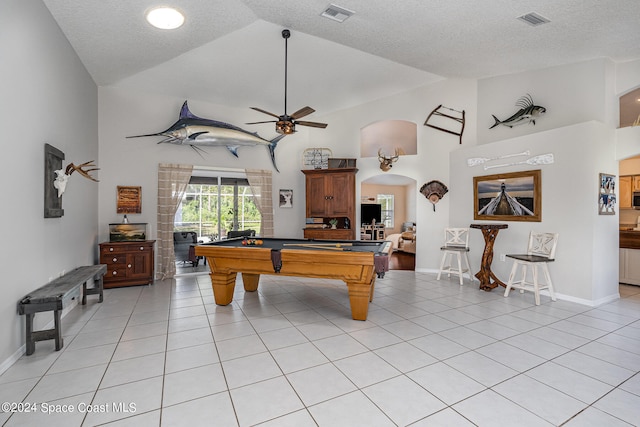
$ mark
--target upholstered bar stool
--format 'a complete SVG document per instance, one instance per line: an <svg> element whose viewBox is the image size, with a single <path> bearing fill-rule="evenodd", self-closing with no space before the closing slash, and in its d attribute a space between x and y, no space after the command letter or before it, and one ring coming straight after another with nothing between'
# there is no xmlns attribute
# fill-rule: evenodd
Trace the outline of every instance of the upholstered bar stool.
<svg viewBox="0 0 640 427"><path fill-rule="evenodd" d="M469 228L446 228L444 232L445 234L445 244L441 248L443 254L437 278L439 281L442 273L447 273L449 278L453 274L459 277L460 285L463 285L463 277L465 272L467 272L472 283L473 281L468 254L469 250ZM462 261L463 257L466 263L466 268L463 268ZM457 260L456 264L453 264L454 258Z"/></svg>
<svg viewBox="0 0 640 427"><path fill-rule="evenodd" d="M540 304L539 290L547 288L552 300L556 301L555 295L552 282L548 268L548 263L554 261L558 237L558 233L541 233L532 231L529 236L528 245L526 254L507 254L506 256L514 260L513 266L509 277L504 296L507 297L511 289L519 289L522 294L525 290L534 292L536 305ZM545 283L540 283L538 268L540 268L545 278ZM531 269L532 280L527 282L527 269ZM515 280L520 267L522 270L521 280Z"/></svg>

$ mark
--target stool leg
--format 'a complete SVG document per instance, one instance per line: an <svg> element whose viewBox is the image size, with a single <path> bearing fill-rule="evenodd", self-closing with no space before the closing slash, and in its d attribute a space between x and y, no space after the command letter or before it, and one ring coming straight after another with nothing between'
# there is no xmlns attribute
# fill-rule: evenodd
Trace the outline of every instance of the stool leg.
<svg viewBox="0 0 640 427"><path fill-rule="evenodd" d="M437 276L437 280L440 280L441 278L441 274L443 270L447 254L446 252L443 252L443 254L440 265L439 271Z"/></svg>
<svg viewBox="0 0 640 427"><path fill-rule="evenodd" d="M528 264L523 264L521 265L522 269L522 278L520 284L521 287L519 289L520 293L524 293L526 285L527 265Z"/></svg>
<svg viewBox="0 0 640 427"><path fill-rule="evenodd" d="M456 254L456 255L458 267L459 282L461 287L463 284L463 275L461 259L462 259L461 255L458 251Z"/></svg>
<svg viewBox="0 0 640 427"><path fill-rule="evenodd" d="M474 281L473 277L472 270L472 269L470 265L470 261L468 256L468 252L465 252L464 255L466 261L468 274L472 285Z"/></svg>
<svg viewBox="0 0 640 427"><path fill-rule="evenodd" d="M556 301L556 298L553 286L548 268L547 262L542 264L543 271L547 285L552 301Z"/></svg>
<svg viewBox="0 0 640 427"><path fill-rule="evenodd" d="M509 293L512 288L515 277L515 276L517 272L518 263L514 261L508 280L507 285L505 289L504 297L508 297Z"/></svg>
<svg viewBox="0 0 640 427"><path fill-rule="evenodd" d="M539 287L538 278L538 270L537 265L533 265L533 284L535 299L535 303L536 305L540 305Z"/></svg>

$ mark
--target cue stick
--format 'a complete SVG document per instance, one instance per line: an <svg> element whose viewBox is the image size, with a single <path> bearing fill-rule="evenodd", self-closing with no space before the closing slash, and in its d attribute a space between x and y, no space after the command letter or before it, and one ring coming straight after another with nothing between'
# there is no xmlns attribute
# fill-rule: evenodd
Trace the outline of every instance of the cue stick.
<svg viewBox="0 0 640 427"><path fill-rule="evenodd" d="M343 248L328 246L323 245L305 244L285 244L282 246L290 246L305 247L317 249L335 250L340 251L344 251L344 249Z"/></svg>
<svg viewBox="0 0 640 427"><path fill-rule="evenodd" d="M298 244L294 243L290 244L284 243L283 246L293 246L312 245L320 247L320 246L325 247L337 247L337 248L345 246L353 246L353 243L300 243Z"/></svg>

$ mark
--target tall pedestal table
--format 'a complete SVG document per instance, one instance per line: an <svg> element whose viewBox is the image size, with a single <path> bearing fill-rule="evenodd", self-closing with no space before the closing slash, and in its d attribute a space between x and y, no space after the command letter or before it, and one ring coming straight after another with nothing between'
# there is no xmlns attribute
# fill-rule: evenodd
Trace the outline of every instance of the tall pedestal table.
<svg viewBox="0 0 640 427"><path fill-rule="evenodd" d="M505 287L507 286L495 276L491 269L491 266L493 258L493 250L494 242L500 229L504 229L508 228L508 224L471 224L469 228L479 229L482 231L485 242L485 246L481 262L481 268L474 276L480 280L480 289L487 291L490 291L499 285Z"/></svg>

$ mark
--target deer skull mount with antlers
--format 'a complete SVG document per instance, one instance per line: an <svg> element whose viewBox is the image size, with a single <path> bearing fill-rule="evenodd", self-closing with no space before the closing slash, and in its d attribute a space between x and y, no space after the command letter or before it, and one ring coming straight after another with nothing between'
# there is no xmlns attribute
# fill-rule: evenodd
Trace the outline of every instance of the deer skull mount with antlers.
<svg viewBox="0 0 640 427"><path fill-rule="evenodd" d="M395 162L399 159L399 151L396 147L395 151L395 155L387 157L382 154L381 149L378 150L378 157L380 164L380 169L385 172L389 171L392 167Z"/></svg>
<svg viewBox="0 0 640 427"><path fill-rule="evenodd" d="M56 175L55 179L53 184L57 191L58 197L62 196L66 189L67 181L68 183L69 178L74 171L78 171L81 175L93 181L100 182L89 174L89 172L99 170L94 163L93 165L94 160L92 160L81 164L77 166L72 163L69 164L64 171L61 169L54 171Z"/></svg>

